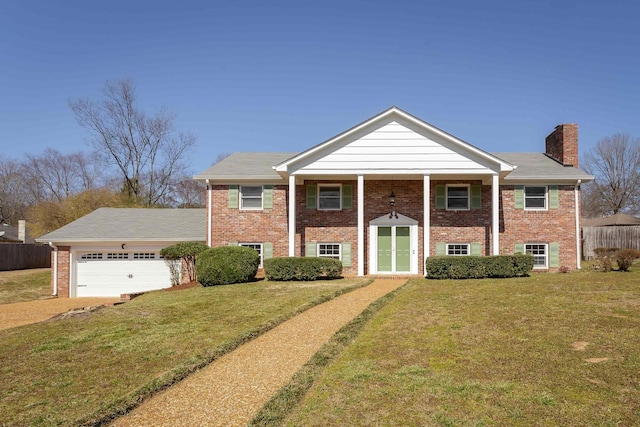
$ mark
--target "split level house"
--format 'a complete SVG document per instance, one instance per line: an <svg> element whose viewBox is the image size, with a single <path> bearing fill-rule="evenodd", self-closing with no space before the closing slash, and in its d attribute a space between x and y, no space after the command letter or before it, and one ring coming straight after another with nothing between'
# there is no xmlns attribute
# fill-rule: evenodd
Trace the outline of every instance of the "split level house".
<svg viewBox="0 0 640 427"><path fill-rule="evenodd" d="M59 296L110 296L170 286L169 271L159 254L161 248L180 241L203 241L211 247L233 245L249 246L260 252L261 262L272 257L296 256L336 258L342 260L344 276L387 275L425 275L425 258L440 255L458 256L512 254L518 252L534 254L536 271L580 268L580 185L594 178L578 169L578 130L576 124L561 124L546 139L544 153L489 153L435 127L395 106L324 142L298 153L234 153L193 178L206 184L206 209L100 209L37 240L53 246L53 293Z"/></svg>
<svg viewBox="0 0 640 427"><path fill-rule="evenodd" d="M454 256L511 254L518 252L534 254L536 270L575 269L580 267L580 185L594 178L578 169L578 130L575 124L558 125L545 140L545 152L531 153L514 152L490 153L459 139L396 107L393 107L328 140L299 153L235 153L195 177L207 185L207 244L211 246L234 245L249 246L259 251L262 258L289 256L311 256L336 258L342 261L345 275L425 275L425 258L440 255Z"/></svg>

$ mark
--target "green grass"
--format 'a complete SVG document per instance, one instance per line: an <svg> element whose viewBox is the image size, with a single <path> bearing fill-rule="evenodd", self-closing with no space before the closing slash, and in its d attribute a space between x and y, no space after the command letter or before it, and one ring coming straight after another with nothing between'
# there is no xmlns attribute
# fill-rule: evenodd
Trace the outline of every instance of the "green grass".
<svg viewBox="0 0 640 427"><path fill-rule="evenodd" d="M0 304L4 304L44 299L51 297L51 273L49 269L37 269L35 270L6 271L0 272Z"/></svg>
<svg viewBox="0 0 640 427"><path fill-rule="evenodd" d="M246 284L189 289L175 292L152 292L122 305L104 308L88 315L44 324L31 325L0 331L0 376L2 383L0 390L0 425L20 425L41 426L95 424L104 423L117 414L125 412L146 396L173 383L225 353L310 306L369 282L362 280L345 280L301 283L278 283L262 281Z"/></svg>
<svg viewBox="0 0 640 427"><path fill-rule="evenodd" d="M640 406L640 271L629 273L576 272L568 274L537 274L521 279L450 281L412 280L364 327L360 335L316 380L304 399L289 415L286 425L325 426L351 425L498 426L507 425L596 426L639 425Z"/></svg>

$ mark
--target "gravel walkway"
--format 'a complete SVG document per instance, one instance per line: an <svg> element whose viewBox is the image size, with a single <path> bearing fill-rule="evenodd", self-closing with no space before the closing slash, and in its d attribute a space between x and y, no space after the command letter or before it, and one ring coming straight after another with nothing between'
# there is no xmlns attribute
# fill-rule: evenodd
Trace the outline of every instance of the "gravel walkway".
<svg viewBox="0 0 640 427"><path fill-rule="evenodd" d="M210 365L179 383L149 399L129 414L114 421L113 426L245 426L263 405L343 326L356 317L371 303L404 284L407 280L395 279L377 279L372 284L343 295L306 311L215 361Z"/></svg>
<svg viewBox="0 0 640 427"><path fill-rule="evenodd" d="M107 304L112 304L121 300L118 298L51 298L51 299L5 304L0 304L0 330L35 323L46 320L58 314L64 313L70 310L79 309Z"/></svg>

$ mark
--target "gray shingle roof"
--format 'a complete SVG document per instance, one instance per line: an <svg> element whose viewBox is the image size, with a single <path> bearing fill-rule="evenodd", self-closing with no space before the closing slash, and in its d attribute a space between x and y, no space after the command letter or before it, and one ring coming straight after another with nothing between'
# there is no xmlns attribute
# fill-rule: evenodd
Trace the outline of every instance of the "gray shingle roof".
<svg viewBox="0 0 640 427"><path fill-rule="evenodd" d="M213 179L220 181L247 180L254 180L277 181L282 180L282 176L273 170L273 166L278 164L298 154L298 153L256 152L239 152L231 155L212 166L203 172L193 177L198 180Z"/></svg>
<svg viewBox="0 0 640 427"><path fill-rule="evenodd" d="M84 242L117 241L206 241L206 209L154 209L132 208L99 208L91 213L37 239L40 242Z"/></svg>
<svg viewBox="0 0 640 427"><path fill-rule="evenodd" d="M542 153L525 153L503 152L501 153L491 153L495 156L502 159L507 162L517 166L517 169L511 172L505 177L505 181L535 180L544 181L565 180L576 181L579 179L585 181L593 180L593 177L574 167L564 166Z"/></svg>

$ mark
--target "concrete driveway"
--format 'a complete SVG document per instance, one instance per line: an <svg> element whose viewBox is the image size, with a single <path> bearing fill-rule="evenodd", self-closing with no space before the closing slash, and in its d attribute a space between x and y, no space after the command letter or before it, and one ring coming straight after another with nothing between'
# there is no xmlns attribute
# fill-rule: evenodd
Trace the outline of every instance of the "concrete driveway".
<svg viewBox="0 0 640 427"><path fill-rule="evenodd" d="M7 329L23 325L40 322L48 319L54 316L71 310L97 306L106 304L109 305L120 301L120 298L51 298L51 299L23 302L8 304L0 304L0 330Z"/></svg>

